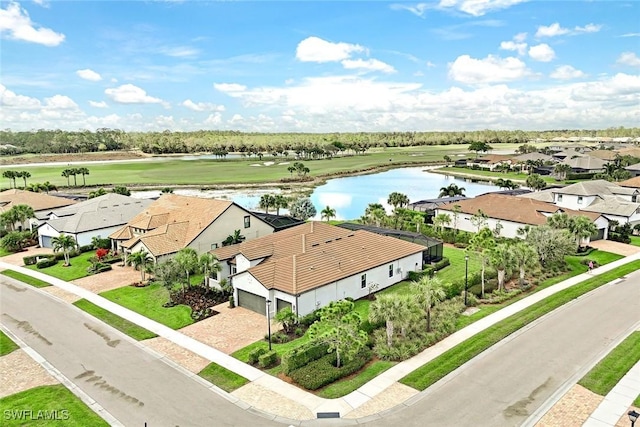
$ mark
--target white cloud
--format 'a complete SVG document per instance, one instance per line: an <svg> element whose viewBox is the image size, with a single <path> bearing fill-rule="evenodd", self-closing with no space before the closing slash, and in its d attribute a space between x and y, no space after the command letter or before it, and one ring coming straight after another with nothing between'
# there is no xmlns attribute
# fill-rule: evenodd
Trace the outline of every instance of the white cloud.
<svg viewBox="0 0 640 427"><path fill-rule="evenodd" d="M563 65L556 68L550 75L551 78L561 80L566 80L580 78L586 76L582 71L575 68L569 65Z"/></svg>
<svg viewBox="0 0 640 427"><path fill-rule="evenodd" d="M616 62L619 64L634 67L640 67L640 58L633 52L623 52L619 57Z"/></svg>
<svg viewBox="0 0 640 427"><path fill-rule="evenodd" d="M234 94L240 93L246 90L248 88L244 85L233 83L214 83L214 88L219 91L224 93L230 96L234 96Z"/></svg>
<svg viewBox="0 0 640 427"><path fill-rule="evenodd" d="M49 98L45 98L45 106L50 107L54 109L75 109L79 106L70 98L66 96L62 95L56 95Z"/></svg>
<svg viewBox="0 0 640 427"><path fill-rule="evenodd" d="M65 40L65 35L54 31L48 28L40 27L32 22L27 12L16 2L9 2L6 9L0 9L0 33L11 39L49 46L57 46Z"/></svg>
<svg viewBox="0 0 640 427"><path fill-rule="evenodd" d="M436 64L431 61L427 61L426 64L427 68L431 68L436 67Z"/></svg>
<svg viewBox="0 0 640 427"><path fill-rule="evenodd" d="M42 105L38 99L29 97L28 96L18 95L14 92L7 89L4 85L0 84L0 103L3 107L25 109L38 108Z"/></svg>
<svg viewBox="0 0 640 427"><path fill-rule="evenodd" d="M440 0L438 7L440 9L454 8L473 16L482 16L489 12L496 10L504 9L529 0Z"/></svg>
<svg viewBox="0 0 640 427"><path fill-rule="evenodd" d="M526 53L527 43L518 43L514 41L503 41L500 45L500 49L504 50L513 51L517 51L519 55L523 55Z"/></svg>
<svg viewBox="0 0 640 427"><path fill-rule="evenodd" d="M76 73L80 78L91 81L98 81L102 80L102 78L100 74L90 69L84 69L80 70L77 70Z"/></svg>
<svg viewBox="0 0 640 427"><path fill-rule="evenodd" d="M468 84L483 84L518 80L530 74L524 62L517 58L513 57L502 58L497 56L489 55L483 59L478 59L472 58L468 55L460 55L454 62L449 64L449 78L456 81Z"/></svg>
<svg viewBox="0 0 640 427"><path fill-rule="evenodd" d="M92 101L90 100L89 102L90 106L94 107L95 108L108 108L108 106L106 102L104 101L96 102L98 101Z"/></svg>
<svg viewBox="0 0 640 427"><path fill-rule="evenodd" d="M530 47L528 53L531 58L537 61L542 62L548 62L552 61L555 57L555 52L547 43L543 43L538 45Z"/></svg>
<svg viewBox="0 0 640 427"><path fill-rule="evenodd" d="M365 60L361 59L350 60L349 58L345 60L341 61L341 63L345 69L356 69L370 71L379 71L385 73L395 73L396 71L394 67L390 65L376 59L369 59Z"/></svg>
<svg viewBox="0 0 640 427"><path fill-rule="evenodd" d="M303 62L315 62L319 63L326 62L334 62L349 59L352 53L359 52L366 52L365 48L359 45L340 42L336 43L331 42L315 37L308 37L299 43L296 50L296 58Z"/></svg>
<svg viewBox="0 0 640 427"><path fill-rule="evenodd" d="M576 26L572 29L561 27L559 23L557 22L547 26L539 26L535 35L537 38L548 37L552 37L564 35L574 35L599 32L602 28L602 25L598 24L589 23L584 26Z"/></svg>
<svg viewBox="0 0 640 427"><path fill-rule="evenodd" d="M519 43L521 43L525 41L527 37L528 34L525 32L524 32L516 34L513 38L513 40Z"/></svg>
<svg viewBox="0 0 640 427"><path fill-rule="evenodd" d="M640 33L626 33L620 36L621 37L625 37L623 38L630 37L640 37Z"/></svg>
<svg viewBox="0 0 640 427"><path fill-rule="evenodd" d="M166 47L160 49L160 53L171 57L186 58L193 57L197 56L200 52L198 49L186 46L178 46L176 47Z"/></svg>
<svg viewBox="0 0 640 427"><path fill-rule="evenodd" d="M208 116L204 123L208 125L218 125L222 123L222 117L220 111L215 113Z"/></svg>
<svg viewBox="0 0 640 427"><path fill-rule="evenodd" d="M188 99L181 104L186 108L196 112L213 111L225 111L225 107L222 105L218 105L210 103L203 103L205 102L196 103Z"/></svg>
<svg viewBox="0 0 640 427"><path fill-rule="evenodd" d="M111 98L114 102L125 104L137 104L160 103L164 103L161 99L149 96L143 89L131 84L127 84L114 88L109 88L105 90L105 94Z"/></svg>
<svg viewBox="0 0 640 427"><path fill-rule="evenodd" d="M390 5L390 8L394 10L406 10L410 12L419 17L424 17L425 12L431 7L426 3L420 3L413 5L403 4L399 4L398 3Z"/></svg>

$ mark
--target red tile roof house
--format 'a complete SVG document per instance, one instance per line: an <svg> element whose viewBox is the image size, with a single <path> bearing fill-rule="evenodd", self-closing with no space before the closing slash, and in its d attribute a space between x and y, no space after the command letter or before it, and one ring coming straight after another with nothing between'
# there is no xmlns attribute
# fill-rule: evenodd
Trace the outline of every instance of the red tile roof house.
<svg viewBox="0 0 640 427"><path fill-rule="evenodd" d="M33 209L36 217L31 219L23 224L19 224L24 228L33 228L37 227L48 212L54 209L72 205L78 202L69 198L58 197L44 193L33 192L16 189L11 189L0 192L0 213L10 210L13 206L20 205L28 205Z"/></svg>
<svg viewBox="0 0 640 427"><path fill-rule="evenodd" d="M503 165L511 165L515 163L513 160L513 155L503 155L491 154L475 159L471 159L467 161L467 167L477 166L484 169L493 170L497 167Z"/></svg>
<svg viewBox="0 0 640 427"><path fill-rule="evenodd" d="M593 221L598 229L598 234L591 239L607 239L608 220L600 213L581 211L560 207L550 203L529 198L505 195L487 194L475 198L445 205L438 207L435 214L447 214L450 218L450 222L446 225L449 229L454 227L454 206L460 206L461 211L458 215L457 224L457 229L474 233L478 231L470 220L480 210L488 216L486 226L492 230L499 229L499 236L513 238L518 237L518 229L524 226L535 226L545 224L548 217L556 213L566 213L570 216L584 215Z"/></svg>
<svg viewBox="0 0 640 427"><path fill-rule="evenodd" d="M164 194L121 228L109 236L114 242L116 249L126 254L144 250L157 262L168 258L183 248L190 247L200 254L219 247L225 239L239 229L242 235L249 240L273 233L274 228L232 201Z"/></svg>
<svg viewBox="0 0 640 427"><path fill-rule="evenodd" d="M372 292L386 288L405 279L410 271L420 270L423 266L423 252L428 248L410 242L361 230L353 231L319 222L310 222L257 239L211 251L227 266L217 279L230 277L235 299L238 305L266 315L267 306L272 314L288 306L299 315L305 315L333 301L350 297L356 299L364 297Z"/></svg>

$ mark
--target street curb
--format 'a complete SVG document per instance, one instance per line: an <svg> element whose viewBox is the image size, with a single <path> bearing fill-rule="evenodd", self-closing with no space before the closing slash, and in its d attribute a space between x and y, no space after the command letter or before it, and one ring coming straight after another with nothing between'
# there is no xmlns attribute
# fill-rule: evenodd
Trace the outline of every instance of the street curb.
<svg viewBox="0 0 640 427"><path fill-rule="evenodd" d="M111 426L120 427L126 427L121 423L117 419L87 394L78 387L62 373L54 367L43 357L36 351L30 347L22 340L6 328L4 325L0 324L0 329L10 338L28 355L36 362L41 365L44 369L70 391Z"/></svg>

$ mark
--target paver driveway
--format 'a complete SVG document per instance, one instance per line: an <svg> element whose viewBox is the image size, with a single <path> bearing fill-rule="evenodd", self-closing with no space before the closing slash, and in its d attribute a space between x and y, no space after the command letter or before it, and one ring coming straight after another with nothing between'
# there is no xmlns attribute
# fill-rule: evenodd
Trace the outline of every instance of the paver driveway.
<svg viewBox="0 0 640 427"><path fill-rule="evenodd" d="M112 270L78 279L72 281L72 283L77 285L94 293L99 293L129 285L141 279L140 272L135 270L133 267L123 267L117 263L112 265Z"/></svg>
<svg viewBox="0 0 640 427"><path fill-rule="evenodd" d="M589 245L600 250L609 252L617 254L624 256L629 256L640 252L640 247L635 246L618 242L607 240L597 240L599 241L590 242Z"/></svg>

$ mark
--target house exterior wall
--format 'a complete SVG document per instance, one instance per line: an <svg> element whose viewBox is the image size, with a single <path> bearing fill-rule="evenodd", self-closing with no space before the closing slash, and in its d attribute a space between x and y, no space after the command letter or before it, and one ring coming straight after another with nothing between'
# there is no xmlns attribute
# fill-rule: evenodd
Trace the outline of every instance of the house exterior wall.
<svg viewBox="0 0 640 427"><path fill-rule="evenodd" d="M236 275L232 278L232 283L234 290L234 299L237 303L238 299L238 290L240 289L253 294L261 296L267 299L271 299L270 291L265 288L254 276L247 272L243 272ZM272 306L271 311L276 310Z"/></svg>
<svg viewBox="0 0 640 427"><path fill-rule="evenodd" d="M558 206L575 210L583 210L593 202L596 198L596 196L581 196L565 194L560 193L556 193L554 196L554 204ZM579 197L583 197L581 203L579 203Z"/></svg>
<svg viewBox="0 0 640 427"><path fill-rule="evenodd" d="M241 233L247 240L251 240L260 237L273 233L274 228L262 221L257 217L235 205L232 205L222 214L197 237L188 245L200 254L212 250L216 243L220 248L224 240L235 231L239 229ZM250 216L250 227L244 228L244 216Z"/></svg>
<svg viewBox="0 0 640 427"><path fill-rule="evenodd" d="M105 238L122 227L120 224L119 226L115 226L106 228L79 233L76 235L76 239L79 245L88 245L92 243L92 238L95 237Z"/></svg>
<svg viewBox="0 0 640 427"><path fill-rule="evenodd" d="M44 248L43 241L43 236L52 237L57 237L61 234L60 233L52 227L49 224L45 223L38 228L38 237L39 245Z"/></svg>
<svg viewBox="0 0 640 427"><path fill-rule="evenodd" d="M499 235L503 237L511 238L520 237L517 233L518 229L526 225L526 224L492 218L486 218L486 226L494 231L499 223L501 227ZM463 213L458 213L458 230L474 233L478 231L471 221L474 215ZM449 215L450 222L445 228L453 228L453 214L449 211L437 209L436 211L436 215L441 214Z"/></svg>

